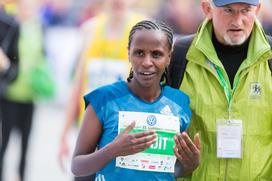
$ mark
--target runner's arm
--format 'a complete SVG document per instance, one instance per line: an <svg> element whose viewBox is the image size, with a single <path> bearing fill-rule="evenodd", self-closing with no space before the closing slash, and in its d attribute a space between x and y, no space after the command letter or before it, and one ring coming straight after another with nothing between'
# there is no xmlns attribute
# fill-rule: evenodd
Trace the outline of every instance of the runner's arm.
<svg viewBox="0 0 272 181"><path fill-rule="evenodd" d="M135 127L135 122L132 123L110 143L104 147L96 151L95 149L102 133L102 127L91 105L89 104L86 110L82 125L80 131L77 141L74 153L72 160L72 172L77 176L84 176L89 175L95 173L102 168L108 163L114 159L118 156L124 156L129 155L140 152L146 149L152 145L155 141L156 136L154 131L148 131L135 133L131 134L129 132Z"/></svg>

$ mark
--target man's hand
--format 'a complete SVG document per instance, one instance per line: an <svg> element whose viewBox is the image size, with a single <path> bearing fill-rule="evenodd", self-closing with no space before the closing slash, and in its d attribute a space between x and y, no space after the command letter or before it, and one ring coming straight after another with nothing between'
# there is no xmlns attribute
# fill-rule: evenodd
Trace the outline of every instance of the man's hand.
<svg viewBox="0 0 272 181"><path fill-rule="evenodd" d="M176 141L176 145L174 148L174 152L178 160L182 166L182 174L183 176L191 174L198 166L200 162L200 143L199 134L197 133L194 137L194 144L186 132L182 132L184 133L180 133L174 137L175 143Z"/></svg>
<svg viewBox="0 0 272 181"><path fill-rule="evenodd" d="M4 52L3 51L1 47L0 49L0 73L2 73L6 71L10 66L10 62L8 58Z"/></svg>

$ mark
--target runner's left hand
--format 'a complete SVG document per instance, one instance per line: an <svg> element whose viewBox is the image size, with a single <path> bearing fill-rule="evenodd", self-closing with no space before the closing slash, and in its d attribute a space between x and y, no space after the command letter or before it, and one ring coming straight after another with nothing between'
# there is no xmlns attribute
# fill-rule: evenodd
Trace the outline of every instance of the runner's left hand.
<svg viewBox="0 0 272 181"><path fill-rule="evenodd" d="M174 148L174 152L179 162L181 163L182 167L183 174L181 175L187 175L192 173L198 166L200 162L200 143L199 134L197 133L194 137L194 144L186 132L184 132L176 135L174 138L176 145Z"/></svg>

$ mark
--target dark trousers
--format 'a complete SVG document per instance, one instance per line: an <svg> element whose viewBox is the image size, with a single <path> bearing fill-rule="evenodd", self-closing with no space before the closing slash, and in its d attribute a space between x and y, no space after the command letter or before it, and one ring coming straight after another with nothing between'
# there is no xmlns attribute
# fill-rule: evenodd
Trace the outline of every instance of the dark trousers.
<svg viewBox="0 0 272 181"><path fill-rule="evenodd" d="M31 103L20 103L7 100L2 98L1 100L0 98L0 106L2 126L2 144L0 154L0 181L4 181L2 177L3 177L2 173L3 169L3 161L5 153L9 140L12 129L17 128L21 137L21 151L19 169L19 174L21 181L25 180L24 179L25 168L26 162L26 155L28 146L28 142L31 129L32 122L34 109L34 105L31 101Z"/></svg>
<svg viewBox="0 0 272 181"><path fill-rule="evenodd" d="M75 177L74 181L95 181L95 175L96 174L84 177Z"/></svg>

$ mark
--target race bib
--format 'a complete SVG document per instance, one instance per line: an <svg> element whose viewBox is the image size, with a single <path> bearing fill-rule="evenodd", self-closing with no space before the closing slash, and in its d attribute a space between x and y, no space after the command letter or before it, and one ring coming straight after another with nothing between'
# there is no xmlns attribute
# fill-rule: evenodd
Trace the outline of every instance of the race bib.
<svg viewBox="0 0 272 181"><path fill-rule="evenodd" d="M179 118L175 116L171 116L159 114L138 112L124 112L120 111L119 114L119 120L118 133L122 132L124 129L134 121L136 122L136 126L130 133L142 132L148 130L155 130L157 137L156 142L144 151L133 155L125 156L121 156L116 158L116 166L119 167L132 169L139 170L149 171L166 172L174 172L176 158L174 154L173 147L175 144L173 137L180 131L180 127Z"/></svg>

